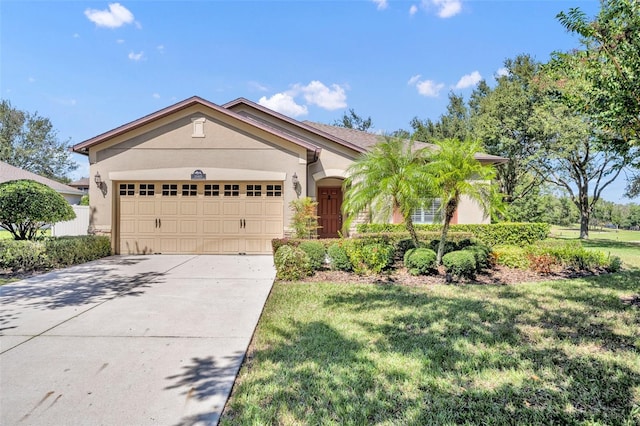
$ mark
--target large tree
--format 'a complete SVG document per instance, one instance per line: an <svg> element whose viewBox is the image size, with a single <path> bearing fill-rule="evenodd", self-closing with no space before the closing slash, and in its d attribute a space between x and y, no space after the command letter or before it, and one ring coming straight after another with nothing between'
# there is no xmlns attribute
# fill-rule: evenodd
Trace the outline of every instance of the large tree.
<svg viewBox="0 0 640 426"><path fill-rule="evenodd" d="M462 197L467 197L481 205L487 214L492 208L491 203L496 200L491 182L495 176L495 169L491 166L485 166L475 159L474 154L482 150L482 146L480 142L468 139L464 141L453 139L444 139L435 142L437 148L431 152L425 169L432 189L441 201L444 221L437 253L437 263L441 264L449 228L454 214L458 207Z"/></svg>
<svg viewBox="0 0 640 426"><path fill-rule="evenodd" d="M78 167L71 157L68 141L61 141L58 137L57 133L49 119L40 116L36 113L31 113L19 110L11 106L10 102L3 99L0 103L0 160L22 169L27 170L42 176L61 181L69 181L67 175Z"/></svg>
<svg viewBox="0 0 640 426"><path fill-rule="evenodd" d="M590 21L581 9L573 8L558 15L558 19L566 29L580 36L585 48L565 54L557 54L555 60L567 63L573 71L573 76L591 83L584 87L584 93L577 94L569 92L565 92L565 101L570 103L571 108L589 116L593 124L605 132L615 133L619 136L610 142L622 155L631 147L640 145L640 2L636 0L601 0L601 9L596 17ZM635 174L630 180L628 195L632 196L640 194L640 174ZM640 169L640 159L635 159L633 166Z"/></svg>
<svg viewBox="0 0 640 426"><path fill-rule="evenodd" d="M339 119L334 121L333 125L335 126L353 129L366 132L373 125L371 117L364 118L360 116L356 113L354 109L349 109L349 112L344 112L343 116Z"/></svg>
<svg viewBox="0 0 640 426"><path fill-rule="evenodd" d="M374 146L372 150L364 154L351 165L348 170L348 178L344 180L345 198L343 205L347 226L360 213L367 211L374 212L381 219L388 220L395 211L401 214L415 246L418 247L418 237L413 225L412 216L413 211L422 206L431 196L428 177L425 173L424 165L426 153L425 149L418 149L413 143L403 139L390 137Z"/></svg>
<svg viewBox="0 0 640 426"><path fill-rule="evenodd" d="M511 203L535 191L541 185L541 178L531 173L531 164L540 146L540 133L531 122L536 105L540 102L540 95L535 82L541 65L528 55L520 55L513 59L507 59L504 63L506 73L498 77L496 88L491 88L483 82L475 89L470 99L471 119L474 137L481 140L487 153L508 158L509 162L498 169L497 174L501 192L505 195L505 201Z"/></svg>
<svg viewBox="0 0 640 426"><path fill-rule="evenodd" d="M413 139L424 142L430 142L443 139L453 139L464 140L471 136L471 131L469 119L469 112L462 95L458 95L451 91L448 96L449 100L446 113L440 116L439 120L434 122L430 119L421 120L417 117L413 118L410 123L413 129Z"/></svg>

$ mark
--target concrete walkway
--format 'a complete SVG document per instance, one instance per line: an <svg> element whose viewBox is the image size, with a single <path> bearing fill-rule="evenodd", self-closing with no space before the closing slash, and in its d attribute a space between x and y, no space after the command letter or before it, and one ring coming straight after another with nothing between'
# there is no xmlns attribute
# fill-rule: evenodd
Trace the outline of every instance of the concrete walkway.
<svg viewBox="0 0 640 426"><path fill-rule="evenodd" d="M116 256L32 278L0 287L0 425L215 425L231 389L276 274L271 256L162 256Z"/></svg>

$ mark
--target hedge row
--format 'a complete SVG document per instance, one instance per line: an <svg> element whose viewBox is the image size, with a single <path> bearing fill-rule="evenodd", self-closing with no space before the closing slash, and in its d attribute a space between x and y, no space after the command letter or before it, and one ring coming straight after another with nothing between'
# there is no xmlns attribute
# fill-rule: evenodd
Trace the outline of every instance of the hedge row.
<svg viewBox="0 0 640 426"><path fill-rule="evenodd" d="M523 245L528 245L546 239L550 231L550 225L546 223L500 223L496 224L459 224L451 225L450 229L450 233L468 233L480 242L487 245L492 246L500 244ZM401 233L406 232L406 226L403 224L359 224L356 228L357 232L363 236L375 233ZM424 232L437 233L439 239L439 232L443 226L439 224L416 224L415 227L419 234Z"/></svg>
<svg viewBox="0 0 640 426"><path fill-rule="evenodd" d="M0 240L0 269L7 269L13 272L29 272L69 266L90 261L111 255L111 247L109 238L105 236L89 236L49 238L40 241L28 241Z"/></svg>

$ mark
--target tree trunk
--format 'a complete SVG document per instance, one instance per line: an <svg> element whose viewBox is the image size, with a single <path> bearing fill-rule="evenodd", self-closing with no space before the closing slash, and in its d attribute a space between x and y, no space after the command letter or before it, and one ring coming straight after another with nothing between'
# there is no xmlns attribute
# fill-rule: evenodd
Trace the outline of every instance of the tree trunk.
<svg viewBox="0 0 640 426"><path fill-rule="evenodd" d="M450 223L457 207L458 201L456 197L447 203L445 210L445 218L444 222L441 236L438 248L437 257L436 261L437 265L441 265L445 247L446 239L450 225Z"/></svg>
<svg viewBox="0 0 640 426"><path fill-rule="evenodd" d="M409 216L405 218L405 225L409 233L415 248L418 248L418 244L419 244L417 233L414 226L411 216Z"/></svg>
<svg viewBox="0 0 640 426"><path fill-rule="evenodd" d="M587 209L581 209L580 216L580 239L588 239L589 237L589 223L590 215L587 206Z"/></svg>

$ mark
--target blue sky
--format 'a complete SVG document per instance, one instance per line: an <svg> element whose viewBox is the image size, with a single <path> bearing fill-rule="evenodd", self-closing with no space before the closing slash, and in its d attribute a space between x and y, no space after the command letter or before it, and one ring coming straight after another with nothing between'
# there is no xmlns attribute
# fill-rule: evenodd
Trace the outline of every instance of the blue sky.
<svg viewBox="0 0 640 426"><path fill-rule="evenodd" d="M544 62L554 50L568 50L579 46L579 40L565 31L554 17L559 11L579 6L592 17L598 12L598 0L551 1L431 0L241 1L128 1L112 2L3 0L0 4L0 95L15 107L50 117L61 138L75 144L196 94L219 105L242 96L298 119L332 123L351 107L362 117L371 117L376 131L386 132L409 127L412 117L437 119L445 110L449 90L467 96L481 77L493 85L505 59L525 52ZM603 196L607 200L622 202L623 179ZM73 177L89 174L85 157L77 156L81 166Z"/></svg>

